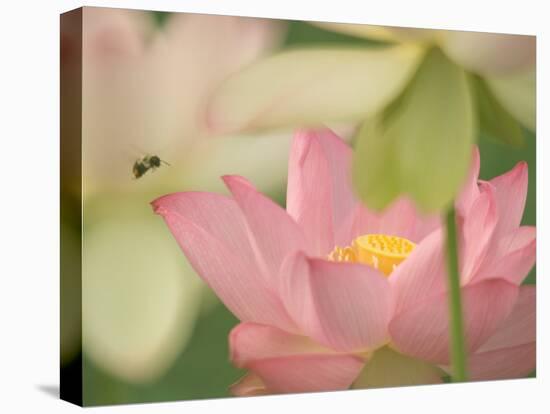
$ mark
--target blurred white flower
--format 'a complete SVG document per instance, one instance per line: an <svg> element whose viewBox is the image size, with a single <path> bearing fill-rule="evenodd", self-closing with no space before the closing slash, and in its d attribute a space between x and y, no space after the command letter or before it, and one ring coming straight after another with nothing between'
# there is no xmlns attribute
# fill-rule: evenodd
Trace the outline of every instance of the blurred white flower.
<svg viewBox="0 0 550 414"><path fill-rule="evenodd" d="M456 31L439 31L440 38L439 42L449 57L467 69L484 76L501 76L517 74L533 68L536 60L536 42L533 36L488 33Z"/></svg>
<svg viewBox="0 0 550 414"><path fill-rule="evenodd" d="M255 138L240 136L223 140L204 134L204 105L209 95L219 82L279 43L284 27L277 21L260 19L172 13L161 28L150 13L130 10L86 7L83 12L82 115L83 208L82 325L83 349L86 356L104 370L129 382L150 382L160 377L184 349L191 335L206 288L190 267L183 263L157 216L151 212L149 202L164 192L178 188L213 190L218 188L219 175L230 172L254 175L259 188L269 192L284 188L289 140L272 134ZM170 164L137 180L131 175L134 162L147 154L156 155Z"/></svg>
<svg viewBox="0 0 550 414"><path fill-rule="evenodd" d="M315 125L331 121L358 122L381 111L405 88L420 64L425 51L435 45L439 46L452 61L485 79L495 94L501 98L509 82L514 84L519 93L518 104L506 105L506 97L502 103L515 118L534 131L535 74L536 40L534 36L377 26L358 24L312 22L321 28L350 35L389 42L378 47L334 46L296 48L280 52L263 59L227 80L218 90L209 105L208 117L211 130L222 133L295 125ZM519 76L525 79L524 85L513 81Z"/></svg>
<svg viewBox="0 0 550 414"><path fill-rule="evenodd" d="M103 199L86 207L85 214L90 226L86 229L82 254L82 300L83 346L87 356L103 369L131 382L146 382L158 377L166 371L190 338L200 306L203 285L186 262L179 260L178 252L169 238L164 237L162 223L144 216L133 204L148 206L147 200L125 196L112 200Z"/></svg>
<svg viewBox="0 0 550 414"><path fill-rule="evenodd" d="M84 14L83 65L83 157L86 194L113 189L124 191L139 191L176 181L187 172L186 163L196 158L195 149L205 144L204 106L209 95L221 81L271 48L275 47L281 39L282 30L281 23L273 20L179 13L170 15L163 28L155 28L151 13L127 10L99 8L86 8ZM169 162L172 168L158 170L156 179L132 181L132 166L134 161L147 154L154 154ZM240 143L236 140L235 145L249 146L250 142ZM247 163L258 162L253 157ZM283 145L274 141L273 146Z"/></svg>

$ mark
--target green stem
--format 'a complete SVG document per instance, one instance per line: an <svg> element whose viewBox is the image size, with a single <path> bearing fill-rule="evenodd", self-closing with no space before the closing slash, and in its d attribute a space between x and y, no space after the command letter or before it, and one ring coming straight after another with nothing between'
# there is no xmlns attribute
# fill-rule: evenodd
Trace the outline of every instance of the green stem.
<svg viewBox="0 0 550 414"><path fill-rule="evenodd" d="M467 380L466 363L466 354L464 336L461 299L460 281L458 259L457 233L455 211L452 206L448 212L446 218L446 228L447 232L446 249L446 253L448 275L450 323L451 353L452 373L451 377L454 382L462 382Z"/></svg>

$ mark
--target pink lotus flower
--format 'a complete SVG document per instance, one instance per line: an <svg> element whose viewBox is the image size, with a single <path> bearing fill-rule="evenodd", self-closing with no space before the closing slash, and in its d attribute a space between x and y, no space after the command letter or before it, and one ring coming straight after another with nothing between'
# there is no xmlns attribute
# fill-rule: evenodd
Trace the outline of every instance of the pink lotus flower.
<svg viewBox="0 0 550 414"><path fill-rule="evenodd" d="M250 372L231 388L235 395L335 390L390 385L440 383L449 364L449 338L443 234L438 217L422 217L407 199L402 198L381 214L369 211L354 198L350 184L351 149L329 130L297 132L290 155L286 211L256 190L250 182L239 176L222 177L233 197L210 193L186 192L167 195L153 201L154 210L163 217L191 264L241 322L232 331L229 338L232 363ZM456 205L459 219L463 307L471 379L494 379L526 376L535 367L535 288L520 285L535 261L535 227L520 226L527 190L527 166L522 162L509 172L488 182L478 181L479 157L476 150L470 174Z"/></svg>

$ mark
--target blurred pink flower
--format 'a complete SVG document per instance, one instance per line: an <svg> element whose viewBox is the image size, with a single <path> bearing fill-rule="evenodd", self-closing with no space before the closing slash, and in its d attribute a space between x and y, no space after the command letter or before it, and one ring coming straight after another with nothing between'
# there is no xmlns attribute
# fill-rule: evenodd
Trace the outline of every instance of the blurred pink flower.
<svg viewBox="0 0 550 414"><path fill-rule="evenodd" d="M422 217L407 199L402 198L381 214L371 212L355 199L350 186L351 149L329 130L309 130L296 133L290 155L286 210L257 191L250 182L239 176L222 177L233 197L210 193L184 192L164 196L152 202L155 212L162 216L193 267L242 322L231 331L229 339L232 363L250 372L231 388L235 395L336 390L365 386L440 383L449 363L448 321L443 233L438 217ZM493 379L525 376L535 367L535 288L519 286L535 262L535 227L520 226L527 189L527 166L522 162L509 172L488 182L478 180L479 154L475 151L470 174L456 205L459 219L464 322L472 379Z"/></svg>

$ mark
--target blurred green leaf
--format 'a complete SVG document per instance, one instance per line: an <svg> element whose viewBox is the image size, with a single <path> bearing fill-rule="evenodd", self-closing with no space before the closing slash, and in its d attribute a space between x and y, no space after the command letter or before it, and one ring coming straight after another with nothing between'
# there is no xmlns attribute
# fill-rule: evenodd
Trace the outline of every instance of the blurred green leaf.
<svg viewBox="0 0 550 414"><path fill-rule="evenodd" d="M447 59L439 49L432 49L426 56L417 73L402 95L380 114L364 124L359 133L355 155L353 173L355 186L359 195L371 208L382 209L403 193L410 195L424 211L442 210L455 196L467 172L476 130L471 93L465 72Z"/></svg>
<svg viewBox="0 0 550 414"><path fill-rule="evenodd" d="M171 15L171 13L170 12L158 11L151 11L152 14L156 25L160 28L164 27Z"/></svg>
<svg viewBox="0 0 550 414"><path fill-rule="evenodd" d="M491 91L483 79L477 76L471 78L476 100L476 106L480 130L486 135L491 138L506 144L516 147L522 147L525 143L525 139L520 125L500 103Z"/></svg>
<svg viewBox="0 0 550 414"><path fill-rule="evenodd" d="M333 44L338 44L348 46L376 47L383 46L387 46L390 42L385 42L380 40L354 36L324 29L311 23L300 21L289 21L288 26L287 35L283 47L308 46L315 46Z"/></svg>

